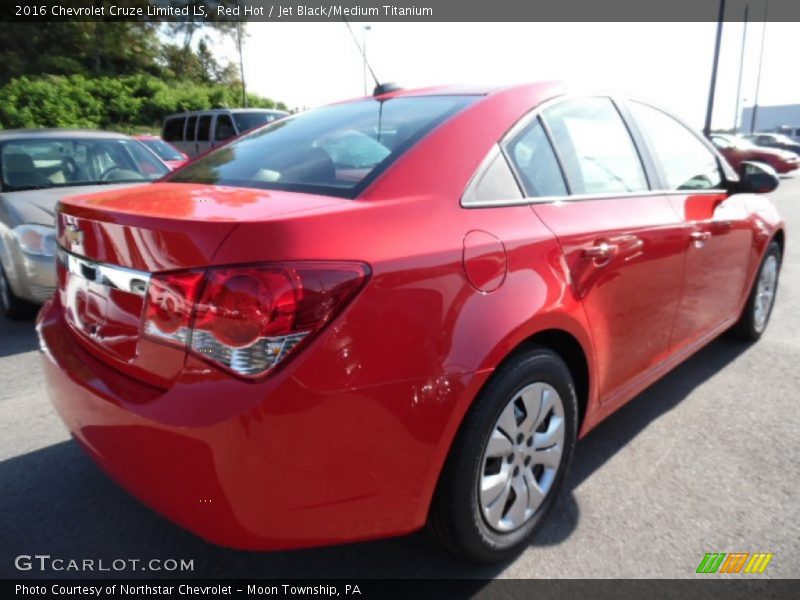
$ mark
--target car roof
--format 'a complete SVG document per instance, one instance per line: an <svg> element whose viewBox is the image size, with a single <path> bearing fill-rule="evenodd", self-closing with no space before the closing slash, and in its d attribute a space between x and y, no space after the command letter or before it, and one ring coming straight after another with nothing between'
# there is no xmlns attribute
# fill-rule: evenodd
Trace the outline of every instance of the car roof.
<svg viewBox="0 0 800 600"><path fill-rule="evenodd" d="M41 138L46 139L59 138L80 138L84 139L88 138L105 139L129 139L129 136L120 133L96 130L86 129L48 128L32 128L28 129L20 129L0 130L0 141L5 141L17 139L22 139Z"/></svg>
<svg viewBox="0 0 800 600"><path fill-rule="evenodd" d="M557 81L542 81L530 83L507 85L458 84L434 86L422 88L407 89L399 88L379 96L359 96L332 103L339 104L374 98L386 99L406 97L441 96L455 95L472 96L487 96L520 90L526 90L540 92L564 88L563 82Z"/></svg>

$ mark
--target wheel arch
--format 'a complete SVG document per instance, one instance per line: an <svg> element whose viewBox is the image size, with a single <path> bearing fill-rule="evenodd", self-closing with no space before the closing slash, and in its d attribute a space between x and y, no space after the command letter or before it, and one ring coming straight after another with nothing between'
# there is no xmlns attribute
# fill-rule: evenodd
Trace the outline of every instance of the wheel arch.
<svg viewBox="0 0 800 600"><path fill-rule="evenodd" d="M424 517L427 521L440 480L457 439L464 426L464 422L476 399L491 381L497 369L520 354L528 351L533 348L546 348L557 354L566 364L574 381L578 407L578 437L581 438L582 428L589 410L593 392L592 387L591 349L584 346L589 340L588 334L583 344L576 333L565 327L553 326L539 329L528 334L511 347L497 363L492 373L481 385L469 401L459 420L454 432L449 438L444 455L438 468L433 487L424 504Z"/></svg>
<svg viewBox="0 0 800 600"><path fill-rule="evenodd" d="M520 344L509 356L517 352L524 351L526 347L537 346L543 346L555 352L566 364L574 381L578 407L578 429L580 430L584 422L588 406L590 376L588 356L578 339L570 333L562 329L547 329L535 333Z"/></svg>
<svg viewBox="0 0 800 600"><path fill-rule="evenodd" d="M773 241L777 242L781 253L781 260L785 255L785 233L783 228L778 228L775 232L773 236Z"/></svg>

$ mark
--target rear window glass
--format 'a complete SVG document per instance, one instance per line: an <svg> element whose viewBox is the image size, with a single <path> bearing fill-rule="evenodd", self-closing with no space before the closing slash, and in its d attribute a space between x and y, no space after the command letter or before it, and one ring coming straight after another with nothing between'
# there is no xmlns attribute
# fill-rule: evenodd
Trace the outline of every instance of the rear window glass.
<svg viewBox="0 0 800 600"><path fill-rule="evenodd" d="M566 177L573 194L600 194L637 192L648 190L648 185L639 156L625 124L613 103L607 98L598 97L569 100L544 110L544 120L552 133L553 142L562 161Z"/></svg>
<svg viewBox="0 0 800 600"><path fill-rule="evenodd" d="M199 119L197 127L197 134L196 141L209 141L210 137L210 131L212 116L210 115L202 115Z"/></svg>
<svg viewBox="0 0 800 600"><path fill-rule="evenodd" d="M223 141L236 135L231 117L226 114L219 114L217 117L215 129L215 141Z"/></svg>
<svg viewBox="0 0 800 600"><path fill-rule="evenodd" d="M539 120L535 119L522 131L507 143L506 148L509 158L514 165L525 189L527 197L542 197L567 195L568 191L555 153Z"/></svg>
<svg viewBox="0 0 800 600"><path fill-rule="evenodd" d="M195 133L197 121L197 116L192 116L188 117L186 126L185 141L195 141Z"/></svg>
<svg viewBox="0 0 800 600"><path fill-rule="evenodd" d="M185 118L182 117L178 118L171 118L166 120L164 126L162 136L164 140L172 142L173 141L183 141L183 133L185 122Z"/></svg>
<svg viewBox="0 0 800 600"><path fill-rule="evenodd" d="M252 133L192 163L170 177L171 181L312 192L353 198L383 170L425 134L473 100L473 96L426 96L396 98L380 101L372 99L330 106L287 117Z"/></svg>

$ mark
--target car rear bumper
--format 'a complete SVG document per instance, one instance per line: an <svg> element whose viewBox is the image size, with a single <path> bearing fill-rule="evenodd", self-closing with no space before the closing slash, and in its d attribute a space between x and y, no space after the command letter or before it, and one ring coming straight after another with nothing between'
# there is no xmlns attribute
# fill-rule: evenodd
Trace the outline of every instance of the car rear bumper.
<svg viewBox="0 0 800 600"><path fill-rule="evenodd" d="M259 394L248 409L196 426L194 417L169 409L197 393L190 384L178 382L168 390L156 389L122 375L84 350L69 330L57 297L43 307L37 322L48 392L56 409L78 443L114 479L130 493L171 520L211 542L241 549L279 549L330 544L404 534L421 527L452 434L445 433L458 396L465 392L465 381L454 377L438 390L435 403L418 402L426 381L404 381L332 394L310 379L302 383L285 373L262 385L230 380L217 400ZM417 402L416 413L406 411L409 400Z"/></svg>

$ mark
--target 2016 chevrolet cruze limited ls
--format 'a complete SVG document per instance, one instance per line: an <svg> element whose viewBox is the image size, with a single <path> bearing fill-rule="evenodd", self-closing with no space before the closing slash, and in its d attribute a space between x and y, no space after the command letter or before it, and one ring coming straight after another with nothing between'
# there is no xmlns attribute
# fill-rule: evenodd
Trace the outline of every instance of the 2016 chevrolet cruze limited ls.
<svg viewBox="0 0 800 600"><path fill-rule="evenodd" d="M773 303L784 241L782 222L764 193L778 184L768 167L745 163L738 174L699 136L668 114L646 103L611 96L571 96L552 83L495 90L445 89L398 91L309 111L265 126L147 187L66 199L58 211L58 292L40 313L38 325L50 395L77 441L123 487L168 518L212 542L237 548L272 549L319 545L403 534L426 526L449 548L474 560L497 560L520 550L546 517L566 477L577 439L667 371L727 329L754 341L765 329Z"/></svg>

